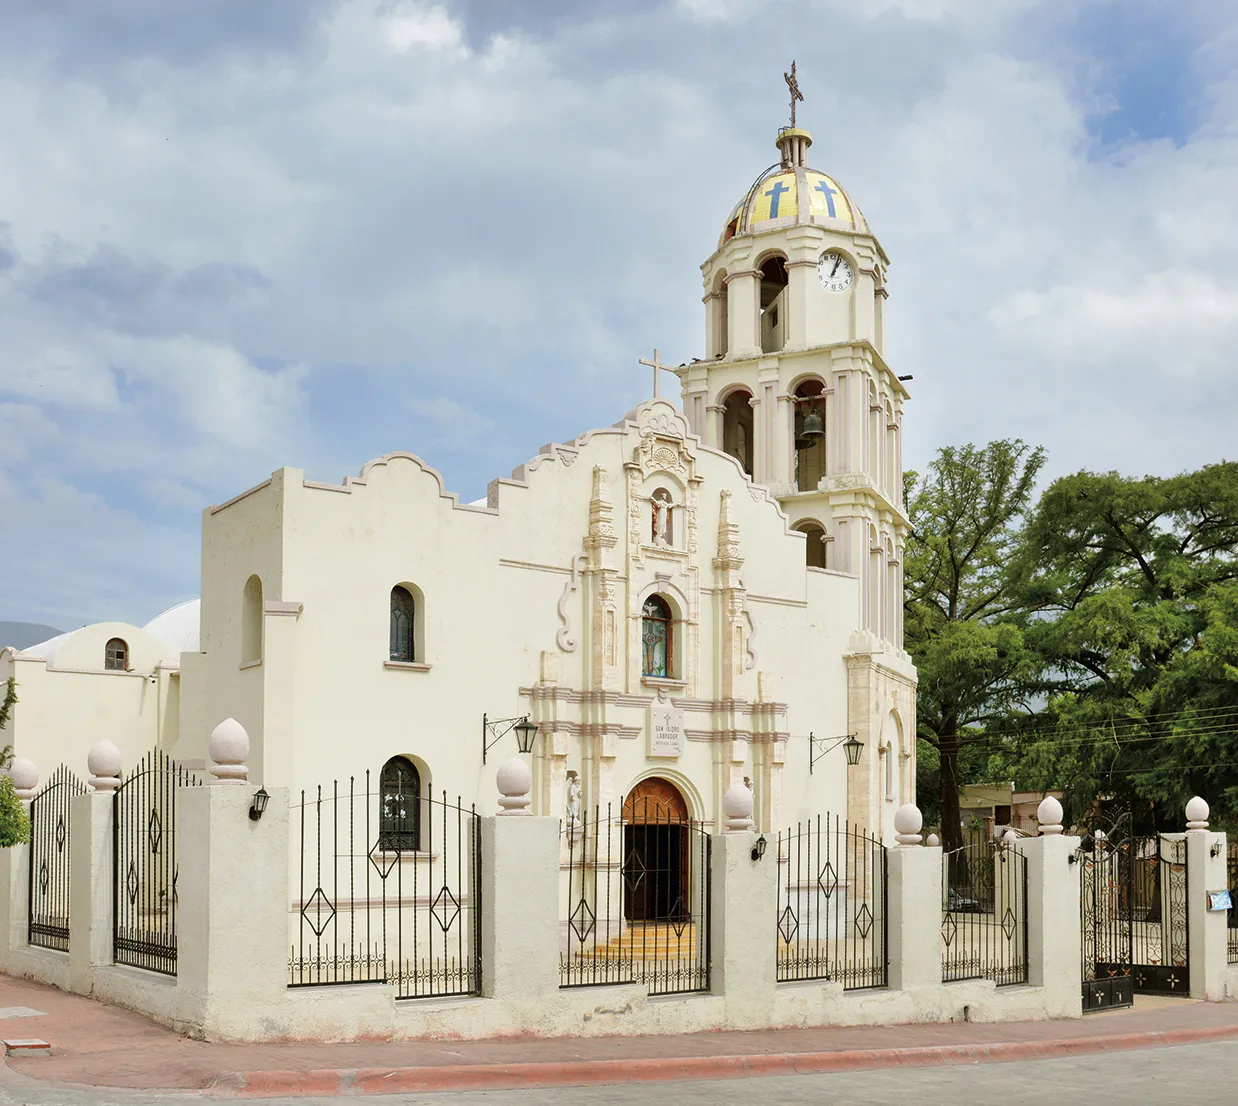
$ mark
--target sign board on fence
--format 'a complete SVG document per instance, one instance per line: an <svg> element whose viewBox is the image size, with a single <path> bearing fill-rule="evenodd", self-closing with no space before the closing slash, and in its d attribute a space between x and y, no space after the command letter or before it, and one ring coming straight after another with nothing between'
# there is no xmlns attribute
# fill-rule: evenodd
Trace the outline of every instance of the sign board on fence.
<svg viewBox="0 0 1238 1106"><path fill-rule="evenodd" d="M667 707L651 706L649 712L647 755L651 757L678 757L684 754L685 747L684 715L682 710Z"/></svg>
<svg viewBox="0 0 1238 1106"><path fill-rule="evenodd" d="M1231 907L1231 894L1229 890L1222 890L1218 891L1208 891L1208 895L1209 902L1208 911L1216 911L1229 910Z"/></svg>

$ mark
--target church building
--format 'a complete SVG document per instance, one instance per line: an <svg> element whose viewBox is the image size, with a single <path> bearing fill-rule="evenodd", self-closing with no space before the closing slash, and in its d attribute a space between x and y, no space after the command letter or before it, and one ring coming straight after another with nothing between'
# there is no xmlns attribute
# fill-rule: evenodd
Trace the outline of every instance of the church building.
<svg viewBox="0 0 1238 1106"><path fill-rule="evenodd" d="M533 813L568 817L571 804L637 811L637 798L721 830L723 794L736 782L750 783L757 829L766 834L827 809L892 843L894 810L914 798L915 670L902 644L902 554L908 524L902 500L901 427L907 389L883 358L887 257L856 204L835 179L809 167L810 133L793 125L777 134L778 161L740 198L723 222L717 247L703 263L704 356L679 367L683 409L657 395L611 425L544 448L475 503L460 503L428 462L410 452L388 452L339 484L312 481L291 467L203 513L200 625L178 660L109 629L107 649L149 659L148 697L162 686L177 715L159 730L159 743L188 768L204 765L209 731L227 716L241 721L252 738L251 781L308 792L352 777L376 790L444 794L493 813L496 769L532 733ZM39 666L53 685L59 656L72 654L77 679L89 664L81 650L35 648L0 658L0 677ZM23 723L24 697L14 713L19 752L50 774L40 734ZM78 773L97 733L79 726ZM37 728L58 729L52 695Z"/></svg>

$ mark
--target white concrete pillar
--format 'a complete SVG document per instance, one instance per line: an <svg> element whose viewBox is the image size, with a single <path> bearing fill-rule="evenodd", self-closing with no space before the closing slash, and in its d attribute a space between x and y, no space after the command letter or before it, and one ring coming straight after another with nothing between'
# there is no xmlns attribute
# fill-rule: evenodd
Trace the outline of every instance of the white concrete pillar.
<svg viewBox="0 0 1238 1106"><path fill-rule="evenodd" d="M29 845L23 844L0 849L0 966L7 966L9 950L24 948L27 942L29 868Z"/></svg>
<svg viewBox="0 0 1238 1106"><path fill-rule="evenodd" d="M537 1011L557 1000L559 976L559 819L547 817L492 817L482 818L482 992L485 997L499 999L517 1009L521 1018L535 1018Z"/></svg>
<svg viewBox="0 0 1238 1106"><path fill-rule="evenodd" d="M1186 831L1188 918L1188 944L1190 991L1191 998L1209 1001L1224 1001L1228 971L1227 954L1227 910L1210 910L1208 892L1225 890L1227 885L1226 835L1203 829Z"/></svg>
<svg viewBox="0 0 1238 1106"><path fill-rule="evenodd" d="M710 954L711 992L725 996L728 1008L740 1004L745 1022L751 1016L751 1024L769 1024L762 1020L771 1015L776 994L777 946L773 931L777 914L778 863L776 842L768 841L764 857L755 861L751 857L759 836L754 831L714 834L711 846L711 915ZM758 934L771 939L753 939Z"/></svg>
<svg viewBox="0 0 1238 1106"><path fill-rule="evenodd" d="M1045 988L1045 1005L1050 1017L1081 1017L1080 866L1072 862L1080 838L1056 833L1034 838L1022 838L1013 846L1027 858L1027 892L1028 984Z"/></svg>
<svg viewBox="0 0 1238 1106"><path fill-rule="evenodd" d="M758 271L753 270L736 273L727 278L727 290L728 356L732 359L754 358L760 356L759 297Z"/></svg>
<svg viewBox="0 0 1238 1106"><path fill-rule="evenodd" d="M888 903L887 931L889 967L889 987L894 990L909 990L919 987L938 987L941 982L941 943L942 851L940 847L902 845L888 849L887 857Z"/></svg>
<svg viewBox="0 0 1238 1106"><path fill-rule="evenodd" d="M111 790L100 789L72 797L70 804L70 853L69 970L74 989L82 993L91 993L93 969L113 963L114 860L114 794Z"/></svg>
<svg viewBox="0 0 1238 1106"><path fill-rule="evenodd" d="M256 787L246 786L180 787L177 792L177 845L179 856L177 935L178 986L186 995L185 1010L200 1010L201 1026L208 1039L251 1038L256 1009L277 1008L285 999L289 937L288 869L289 857L289 794L287 788L269 788L270 798L264 814L255 821L248 814Z"/></svg>

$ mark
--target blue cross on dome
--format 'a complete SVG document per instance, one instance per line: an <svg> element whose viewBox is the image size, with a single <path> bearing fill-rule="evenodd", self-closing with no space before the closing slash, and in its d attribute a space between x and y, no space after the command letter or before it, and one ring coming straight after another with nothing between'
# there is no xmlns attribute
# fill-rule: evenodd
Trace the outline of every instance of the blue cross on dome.
<svg viewBox="0 0 1238 1106"><path fill-rule="evenodd" d="M829 216L833 218L837 217L833 197L838 194L838 190L831 187L827 181L821 180L816 186L816 190L822 192L825 198Z"/></svg>
<svg viewBox="0 0 1238 1106"><path fill-rule="evenodd" d="M769 217L772 219L778 218L779 205L781 195L790 191L790 188L780 180L774 182L774 186L763 194L771 199Z"/></svg>

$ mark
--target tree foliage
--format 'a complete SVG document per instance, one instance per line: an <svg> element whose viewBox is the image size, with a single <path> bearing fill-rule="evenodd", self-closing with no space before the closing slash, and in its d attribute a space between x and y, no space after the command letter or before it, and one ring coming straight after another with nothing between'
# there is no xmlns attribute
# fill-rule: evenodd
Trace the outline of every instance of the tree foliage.
<svg viewBox="0 0 1238 1106"><path fill-rule="evenodd" d="M12 779L6 775L0 775L0 848L9 847L29 841L31 827L29 818L20 799L17 797Z"/></svg>
<svg viewBox="0 0 1238 1106"><path fill-rule="evenodd" d="M1014 440L940 450L924 479L908 473L906 500L912 525L906 548L905 639L918 668L917 737L932 750L919 761L926 771L936 770L937 810L946 849L962 845L958 794L963 781L961 760L970 745L983 739L984 729L1002 721L1023 705L1036 662L1024 639L1025 589L1018 575L1027 567L1017 555L1024 518L1045 453Z"/></svg>
<svg viewBox="0 0 1238 1106"><path fill-rule="evenodd" d="M6 681L4 698L0 703L0 730L5 729L10 719L13 707L17 704L16 685L15 677L10 676ZM0 750L0 768L8 767L13 757L13 750L11 744L6 744Z"/></svg>

